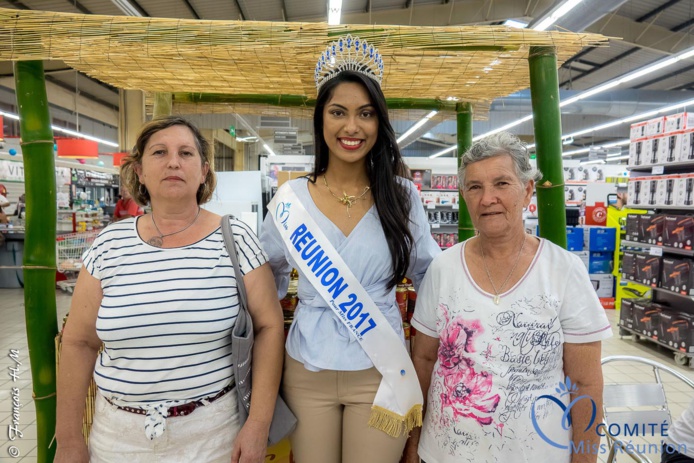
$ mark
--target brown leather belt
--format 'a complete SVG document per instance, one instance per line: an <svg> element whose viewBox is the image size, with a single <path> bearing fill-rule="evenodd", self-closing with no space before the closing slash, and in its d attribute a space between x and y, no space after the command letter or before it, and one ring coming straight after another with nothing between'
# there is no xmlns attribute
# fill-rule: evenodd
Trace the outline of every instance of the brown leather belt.
<svg viewBox="0 0 694 463"><path fill-rule="evenodd" d="M209 404L219 399L225 395L235 387L235 381L233 381L215 396L201 399L195 401L171 407L167 409L167 417L185 416L191 414L195 409ZM125 406L116 405L109 398L104 397L110 404L121 410L141 415L146 415L149 410Z"/></svg>

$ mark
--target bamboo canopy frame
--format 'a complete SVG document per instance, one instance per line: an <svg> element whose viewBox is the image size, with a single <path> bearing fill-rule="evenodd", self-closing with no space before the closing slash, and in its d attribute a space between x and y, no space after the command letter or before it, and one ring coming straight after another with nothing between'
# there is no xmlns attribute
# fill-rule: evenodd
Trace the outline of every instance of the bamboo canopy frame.
<svg viewBox="0 0 694 463"><path fill-rule="evenodd" d="M598 34L536 31L497 26L422 27L411 26L351 25L330 26L324 23L192 20L119 16L86 15L28 10L0 9L0 60L61 60L71 67L114 87L168 93L256 95L250 103L273 106L278 95L302 97L307 100L315 97L314 70L317 58L336 37L348 33L361 37L379 49L384 61L383 91L388 99L397 98L468 102L476 107L529 86L528 58L530 46L554 47L559 65L585 47L607 45L607 37ZM261 96L275 96L266 101Z"/></svg>
<svg viewBox="0 0 694 463"><path fill-rule="evenodd" d="M391 109L416 118L433 109L440 110L439 118L457 117L460 130L459 151L467 148L472 140L472 113L480 119L493 99L527 88L530 83L528 59L534 49L552 50L551 69L546 66L539 69L546 75L585 47L607 46L608 38L598 34L523 30L499 26L420 27L410 26L350 25L330 26L324 23L305 23L238 21L216 21L88 15L8 9L0 9L0 60L18 62L29 61L38 74L40 60L61 60L71 67L101 81L121 89L138 90L156 94L157 111L192 112L294 113L308 115L316 94L313 78L316 59L336 37L349 33L358 36L378 48L384 61L384 79L381 86ZM27 325L30 340L44 338L52 343L55 318L55 299L46 290L47 278L33 278L28 271L25 295L41 294L45 301L30 312L27 301ZM53 408L49 398L39 412L39 463L51 462L53 454L45 445L56 417L47 408ZM54 269L55 214L46 214L45 232L35 246L53 257L26 263ZM28 210L37 213L55 203L55 193L47 183L47 191L36 189L27 195ZM549 162L561 164L561 156L553 147L561 136L560 122L543 141L538 140L538 160L546 151ZM23 108L21 129L24 142L50 132L49 118L43 114L45 128L31 127L26 122L38 120L35 114ZM50 397L55 388L55 372L48 367L44 370L32 360L33 376L42 378L40 394ZM26 170L27 186L45 181L45 170ZM461 212L460 237L469 236L473 231ZM33 320L42 318L52 321L45 328L34 326ZM35 161L50 170L49 159L37 155ZM552 101L542 112L552 114L559 101ZM559 214L564 202L551 212ZM162 94L173 94L172 101ZM556 179L555 188L563 182Z"/></svg>

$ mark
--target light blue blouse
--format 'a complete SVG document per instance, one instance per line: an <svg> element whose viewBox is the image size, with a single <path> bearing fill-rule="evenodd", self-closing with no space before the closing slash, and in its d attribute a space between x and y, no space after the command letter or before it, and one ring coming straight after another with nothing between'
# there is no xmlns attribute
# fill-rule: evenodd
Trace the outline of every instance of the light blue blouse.
<svg viewBox="0 0 694 463"><path fill-rule="evenodd" d="M395 288L389 290L387 286L392 276L391 256L375 205L367 212L348 237L318 209L310 195L307 178L300 178L289 182L305 208L330 241L391 325L404 341L401 316L395 297ZM298 296L299 301L288 337L286 346L288 354L311 371L329 370L352 371L371 368L373 364L356 339L352 336L303 274L299 272ZM414 239L407 275L417 289L430 263L441 251L430 232L430 225L413 182L402 180L410 194L412 206L410 214L410 230ZM291 268L298 268L283 242L270 214L265 219L260 237L262 247L268 255L281 298L286 294Z"/></svg>

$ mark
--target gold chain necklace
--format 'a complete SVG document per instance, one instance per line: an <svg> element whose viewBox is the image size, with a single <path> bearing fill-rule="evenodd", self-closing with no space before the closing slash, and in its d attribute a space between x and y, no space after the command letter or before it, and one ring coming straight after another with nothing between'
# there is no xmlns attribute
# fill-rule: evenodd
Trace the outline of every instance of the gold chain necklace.
<svg viewBox="0 0 694 463"><path fill-rule="evenodd" d="M159 230L154 219L154 213L152 210L152 221L155 228L159 236L154 236L149 239L147 243L155 247L159 247L159 248L163 246L163 238L177 234L182 232L186 230L192 226L196 221L200 213L201 209L199 206L198 210L196 215L192 222L182 229L172 233L164 234Z"/></svg>
<svg viewBox="0 0 694 463"><path fill-rule="evenodd" d="M503 289L508 282L511 276L514 272L519 262L526 241L526 237L524 235L524 240L517 257L515 263L513 267L501 286L499 290L497 290L489 271L486 263L486 259L482 243L480 243L480 247L482 255L484 267L489 280L495 293L493 300L497 306L500 302L500 295Z"/></svg>
<svg viewBox="0 0 694 463"><path fill-rule="evenodd" d="M363 192L360 196L349 195L343 191L343 196L341 197L336 196L332 191L329 186L325 175L323 175L323 179L324 183L330 194L342 204L347 207L348 217L351 218L350 209L357 201L363 199L366 194L370 189L370 187L366 186Z"/></svg>

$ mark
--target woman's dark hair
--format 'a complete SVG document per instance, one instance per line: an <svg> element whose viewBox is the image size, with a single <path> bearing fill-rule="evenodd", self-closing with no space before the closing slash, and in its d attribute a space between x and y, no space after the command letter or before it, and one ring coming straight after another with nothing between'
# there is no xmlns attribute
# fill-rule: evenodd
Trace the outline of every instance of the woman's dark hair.
<svg viewBox="0 0 694 463"><path fill-rule="evenodd" d="M411 250L413 246L413 238L409 228L409 216L412 205L408 189L397 178L406 168L398 148L394 131L390 123L384 96L378 84L370 78L358 72L350 71L343 71L335 77L323 84L318 93L313 119L315 146L315 168L309 180L315 183L318 177L327 171L329 160L329 149L323 135L324 111L326 105L332 97L336 87L343 83L356 83L364 87L376 111L378 119L378 135L376 143L366 158L366 167L374 200L390 251L392 260L393 275L389 283L390 289L403 280L409 267Z"/></svg>

